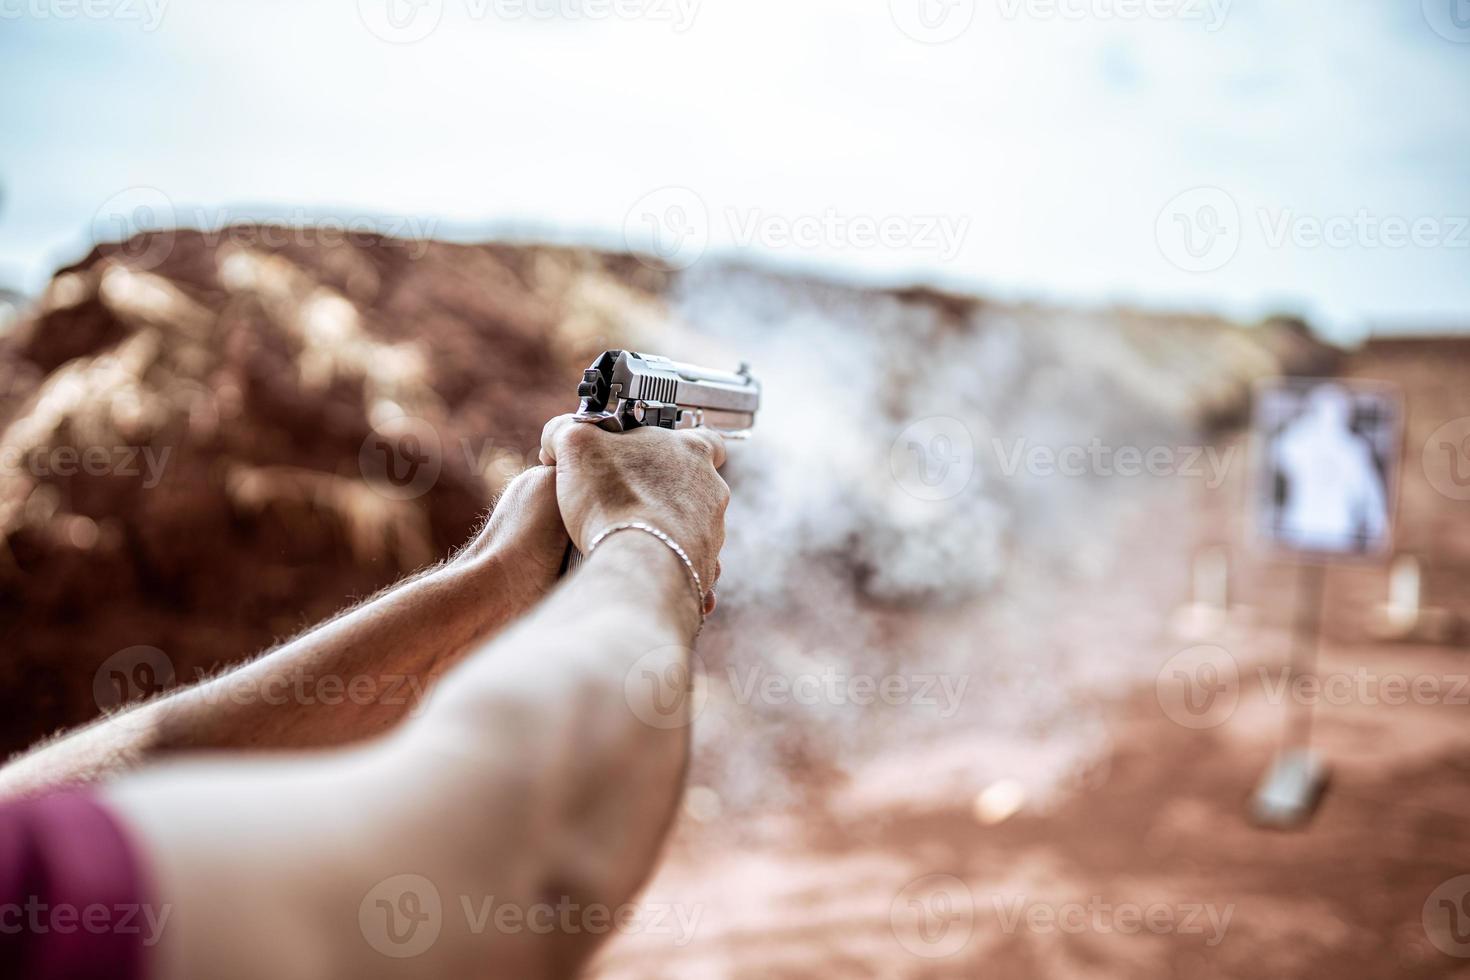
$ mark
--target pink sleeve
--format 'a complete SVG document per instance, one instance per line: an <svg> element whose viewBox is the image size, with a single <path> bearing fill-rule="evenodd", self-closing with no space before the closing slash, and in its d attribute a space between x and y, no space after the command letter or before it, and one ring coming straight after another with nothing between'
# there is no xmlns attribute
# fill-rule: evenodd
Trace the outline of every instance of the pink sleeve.
<svg viewBox="0 0 1470 980"><path fill-rule="evenodd" d="M85 791L69 791L0 806L0 977L23 977L29 980L145 980L147 951L156 944L167 921L167 909L149 905L137 854L113 816Z"/></svg>

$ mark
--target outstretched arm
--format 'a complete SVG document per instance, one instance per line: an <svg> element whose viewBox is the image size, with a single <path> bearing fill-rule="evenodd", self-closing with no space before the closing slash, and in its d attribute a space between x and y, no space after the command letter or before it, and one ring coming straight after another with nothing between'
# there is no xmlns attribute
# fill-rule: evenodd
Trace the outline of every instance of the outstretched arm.
<svg viewBox="0 0 1470 980"><path fill-rule="evenodd" d="M553 471L537 467L512 482L482 532L456 557L408 580L253 661L213 679L106 717L20 756L0 771L0 797L32 795L64 785L97 781L176 751L199 749L275 749L327 747L363 739L391 728L420 701L428 686L471 647L536 604L553 585L567 539L556 505Z"/></svg>
<svg viewBox="0 0 1470 980"><path fill-rule="evenodd" d="M271 759L217 758L143 772L108 787L105 798L139 842L156 886L155 901L172 909L155 961L155 977L257 977L562 976L575 969L605 934L614 912L648 876L678 799L687 753L689 658L701 611L683 562L665 544L642 531L613 534L536 610L446 675L425 711L384 739L362 747ZM615 435L562 420L547 427L546 454L555 464L563 519L583 550L601 529L626 521L645 521L681 543L707 586L715 579L728 491L714 470L724 453L715 436L647 429Z"/></svg>

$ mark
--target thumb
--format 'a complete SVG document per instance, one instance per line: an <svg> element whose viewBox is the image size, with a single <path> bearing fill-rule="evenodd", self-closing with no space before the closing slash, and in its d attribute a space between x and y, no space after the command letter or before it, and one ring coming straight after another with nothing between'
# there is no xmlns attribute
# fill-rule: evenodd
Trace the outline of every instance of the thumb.
<svg viewBox="0 0 1470 980"><path fill-rule="evenodd" d="M543 428L538 459L543 466L556 466L556 448L559 435L569 426L581 424L576 422L571 414L565 414L552 418Z"/></svg>

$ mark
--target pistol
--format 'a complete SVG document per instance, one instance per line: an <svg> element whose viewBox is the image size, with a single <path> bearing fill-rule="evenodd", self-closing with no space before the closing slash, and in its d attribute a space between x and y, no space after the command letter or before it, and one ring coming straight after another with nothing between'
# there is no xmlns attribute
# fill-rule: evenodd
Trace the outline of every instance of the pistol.
<svg viewBox="0 0 1470 980"><path fill-rule="evenodd" d="M580 402L574 418L617 433L645 425L672 429L706 427L727 437L745 438L753 426L760 399L760 386L745 363L734 373L677 362L665 357L620 350L607 350L585 371L577 392Z"/></svg>
<svg viewBox="0 0 1470 980"><path fill-rule="evenodd" d="M577 390L579 405L573 419L619 433L646 425L670 429L707 428L727 438L745 439L753 428L762 390L745 363L734 373L679 362L660 356L621 350L607 350L584 373ZM562 571L565 575L580 566L582 556L575 546L569 547Z"/></svg>

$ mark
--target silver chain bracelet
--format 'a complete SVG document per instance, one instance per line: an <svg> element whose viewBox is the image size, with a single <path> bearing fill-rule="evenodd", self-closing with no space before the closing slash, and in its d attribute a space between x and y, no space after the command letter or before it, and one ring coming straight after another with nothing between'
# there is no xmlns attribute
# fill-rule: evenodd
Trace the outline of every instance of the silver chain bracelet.
<svg viewBox="0 0 1470 980"><path fill-rule="evenodd" d="M633 521L614 524L604 529L595 536L588 546L587 555L588 560L604 540L617 532L628 530L636 530L648 533L660 541L675 553L687 570L693 587L700 619L700 627L705 623L705 600L701 577L684 549L670 536L661 530L646 523Z"/></svg>

